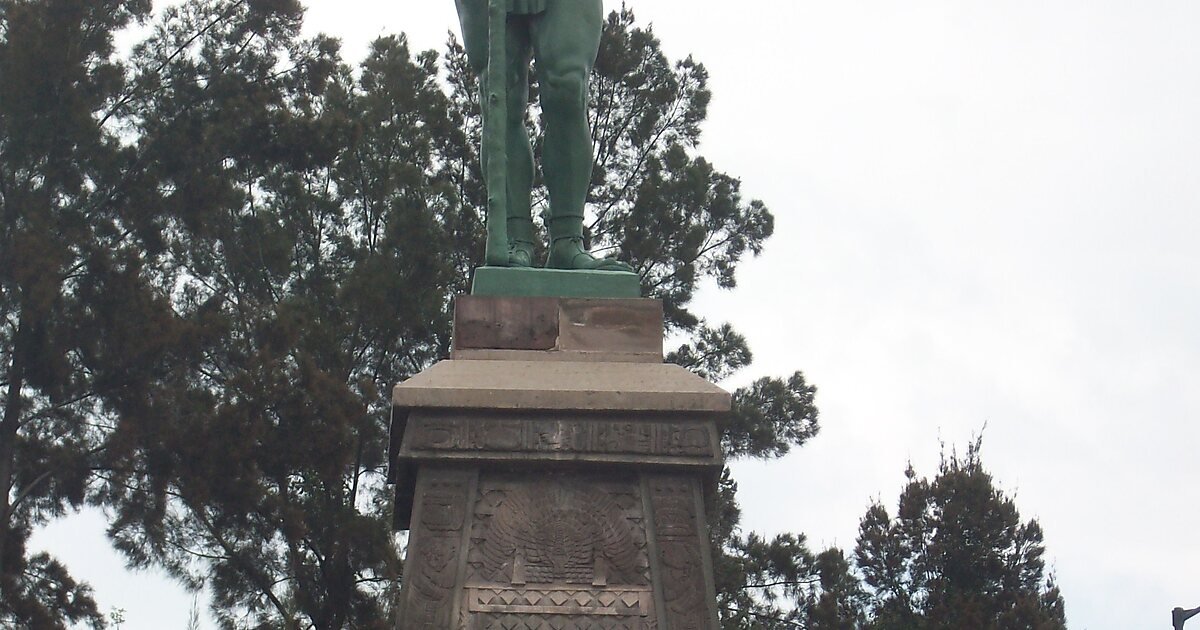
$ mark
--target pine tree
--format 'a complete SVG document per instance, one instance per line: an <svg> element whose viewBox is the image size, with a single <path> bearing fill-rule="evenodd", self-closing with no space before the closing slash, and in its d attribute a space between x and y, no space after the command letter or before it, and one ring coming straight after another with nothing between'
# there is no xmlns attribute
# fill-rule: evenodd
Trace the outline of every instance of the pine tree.
<svg viewBox="0 0 1200 630"><path fill-rule="evenodd" d="M857 630L865 625L866 595L859 580L852 572L852 567L842 551L837 549L828 549L817 556L814 565L815 579L800 601L804 613L805 627L811 630Z"/></svg>
<svg viewBox="0 0 1200 630"><path fill-rule="evenodd" d="M46 553L30 555L26 547L32 529L84 503L92 469L100 464L105 430L117 420L102 397L135 384L117 375L136 374L141 357L159 354L156 339L129 335L139 326L162 315L167 303L153 298L141 278L143 251L137 218L124 213L122 175L130 158L111 119L125 91L125 70L114 54L113 33L149 12L149 0L0 0L0 415L0 626L60 629L81 622L97 628L106 625L87 586L76 582L62 564ZM99 336L121 346L119 351L101 356Z"/></svg>
<svg viewBox="0 0 1200 630"><path fill-rule="evenodd" d="M884 630L977 628L983 630L1052 630L1065 628L1063 596L1045 571L1043 531L1036 520L1022 521L1013 499L995 487L991 475L983 468L980 456L981 441L974 441L963 457L953 452L943 457L938 474L933 480L918 477L911 467L905 472L909 481L900 497L897 514L893 519L882 505L872 505L862 520L854 557L870 599L868 609L872 621L865 628Z"/></svg>
<svg viewBox="0 0 1200 630"><path fill-rule="evenodd" d="M872 504L863 518L852 559L835 547L813 556L802 540L783 536L769 543L754 536L747 537L740 554L729 554L722 560L735 563L720 573L731 581L723 585L723 601L744 612L726 617L726 628L777 630L800 628L821 630L1060 630L1066 627L1063 597L1045 567L1043 534L1037 520L1022 521L1012 498L997 488L980 460L981 441L975 440L963 457L954 452L944 455L938 473L932 480L920 478L910 466L895 518L880 504ZM754 592L737 596L746 587ZM736 515L722 520L736 522Z"/></svg>
<svg viewBox="0 0 1200 630"><path fill-rule="evenodd" d="M386 464L386 387L431 363L445 348L448 296L458 279L442 254L449 239L441 223L443 187L433 175L433 134L446 127L444 99L436 85L431 56L413 60L402 38L379 40L356 79L344 65L332 39L300 39L302 9L297 3L190 2L167 12L152 38L136 50L139 83L149 96L132 117L147 166L170 263L159 287L196 337L184 361L170 365L143 409L130 410L111 439L112 464L100 498L117 512L110 533L134 564L163 566L186 584L211 588L213 610L223 627L387 628L387 592L400 573L382 480Z"/></svg>

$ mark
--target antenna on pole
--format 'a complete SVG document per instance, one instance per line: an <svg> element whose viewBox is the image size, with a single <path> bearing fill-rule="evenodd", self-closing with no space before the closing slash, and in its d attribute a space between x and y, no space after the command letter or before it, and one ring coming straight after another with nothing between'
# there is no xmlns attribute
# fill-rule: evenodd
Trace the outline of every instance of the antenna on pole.
<svg viewBox="0 0 1200 630"><path fill-rule="evenodd" d="M484 146L487 193L485 264L491 266L508 266L507 209L508 201L507 124L508 90L506 38L507 32L508 0L489 0L489 34L488 63L485 81L484 124Z"/></svg>

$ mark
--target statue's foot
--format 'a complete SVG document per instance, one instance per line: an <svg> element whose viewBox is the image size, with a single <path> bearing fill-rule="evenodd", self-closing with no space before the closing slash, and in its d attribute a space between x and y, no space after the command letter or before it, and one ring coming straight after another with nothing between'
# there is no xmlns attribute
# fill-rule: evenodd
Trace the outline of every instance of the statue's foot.
<svg viewBox="0 0 1200 630"><path fill-rule="evenodd" d="M626 263L612 258L596 258L584 248L582 238L578 237L557 238L552 245L546 267L555 269L633 272L633 268Z"/></svg>
<svg viewBox="0 0 1200 630"><path fill-rule="evenodd" d="M508 267L533 267L532 263L534 247L533 243L526 241L514 240L510 240L508 246Z"/></svg>

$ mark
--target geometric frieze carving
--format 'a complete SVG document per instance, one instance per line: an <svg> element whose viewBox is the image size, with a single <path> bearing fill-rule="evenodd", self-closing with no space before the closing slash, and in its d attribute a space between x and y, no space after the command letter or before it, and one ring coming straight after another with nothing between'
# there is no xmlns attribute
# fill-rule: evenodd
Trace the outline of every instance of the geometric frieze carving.
<svg viewBox="0 0 1200 630"><path fill-rule="evenodd" d="M572 588L564 586L549 588L488 587L484 588L468 588L468 610L472 612L502 614L543 614L567 616L596 615L602 616L645 617L650 615L653 606L650 586L605 589L599 590Z"/></svg>
<svg viewBox="0 0 1200 630"><path fill-rule="evenodd" d="M489 414L484 416L458 416L447 414L415 413L410 419L406 432L405 449L411 451L441 451L586 454L664 456L703 458L719 458L720 446L714 423L710 421L673 421L653 419L636 420L589 417L572 417L562 414L543 416Z"/></svg>
<svg viewBox="0 0 1200 630"><path fill-rule="evenodd" d="M510 614L483 614L473 619L470 630L657 630L658 627L653 620L627 617L591 617L542 615L538 616L526 616Z"/></svg>

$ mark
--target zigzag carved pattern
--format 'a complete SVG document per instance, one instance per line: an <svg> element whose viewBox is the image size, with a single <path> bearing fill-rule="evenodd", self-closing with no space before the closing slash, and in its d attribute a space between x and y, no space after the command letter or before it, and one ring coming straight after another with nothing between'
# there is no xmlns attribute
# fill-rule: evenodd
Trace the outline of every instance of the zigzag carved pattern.
<svg viewBox="0 0 1200 630"><path fill-rule="evenodd" d="M543 616L529 617L514 615L480 615L478 630L657 630L657 625L653 621L645 619L585 617L579 616Z"/></svg>
<svg viewBox="0 0 1200 630"><path fill-rule="evenodd" d="M528 613L549 614L553 613L626 616L647 616L652 608L651 594L649 590L586 590L565 588L531 589L475 587L469 590L469 607L472 611L496 613Z"/></svg>

